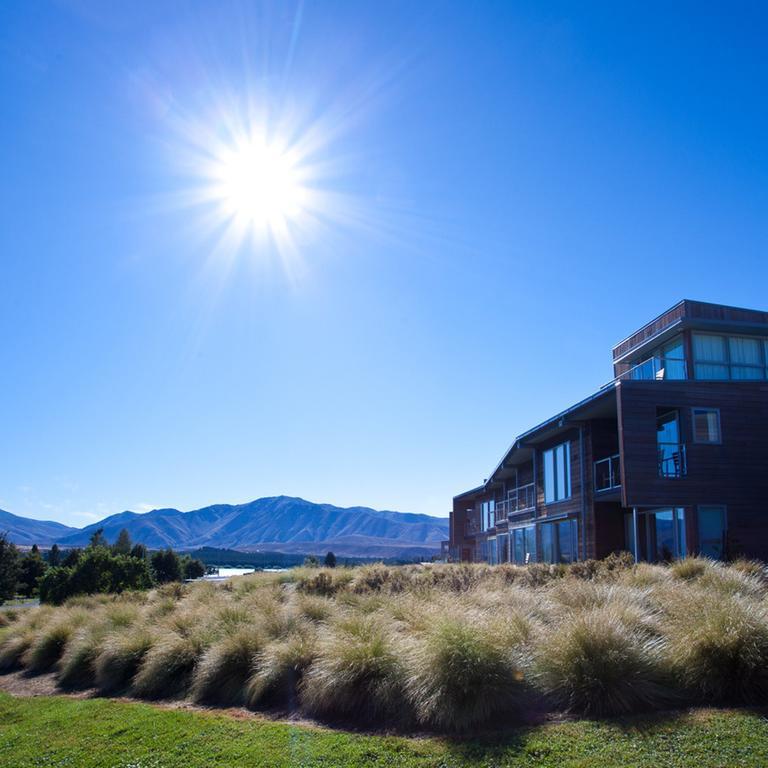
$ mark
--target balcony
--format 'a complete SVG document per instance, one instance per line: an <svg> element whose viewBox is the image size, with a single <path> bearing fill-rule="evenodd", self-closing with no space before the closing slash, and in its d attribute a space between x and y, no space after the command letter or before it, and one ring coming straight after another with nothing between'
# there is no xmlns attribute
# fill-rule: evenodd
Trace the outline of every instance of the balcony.
<svg viewBox="0 0 768 768"><path fill-rule="evenodd" d="M520 513L530 511L535 508L535 487L533 483L525 485L508 490L506 499L496 503L496 520L509 519Z"/></svg>
<svg viewBox="0 0 768 768"><path fill-rule="evenodd" d="M616 454L594 462L594 489L596 493L615 489L621 487L620 464L620 455Z"/></svg>
<svg viewBox="0 0 768 768"><path fill-rule="evenodd" d="M665 478L680 478L687 474L687 468L686 445L682 443L666 443L660 442L658 445L658 468L659 476Z"/></svg>

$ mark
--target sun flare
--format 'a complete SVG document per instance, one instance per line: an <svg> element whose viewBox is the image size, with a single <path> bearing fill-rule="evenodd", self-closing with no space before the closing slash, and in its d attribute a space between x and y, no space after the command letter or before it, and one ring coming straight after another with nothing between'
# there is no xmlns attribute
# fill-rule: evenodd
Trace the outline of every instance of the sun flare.
<svg viewBox="0 0 768 768"><path fill-rule="evenodd" d="M219 203L225 215L253 228L274 228L281 227L294 220L302 213L309 192L303 182L297 158L287 149L275 142L270 143L261 138L249 138L222 149L217 158L214 166L212 195Z"/></svg>

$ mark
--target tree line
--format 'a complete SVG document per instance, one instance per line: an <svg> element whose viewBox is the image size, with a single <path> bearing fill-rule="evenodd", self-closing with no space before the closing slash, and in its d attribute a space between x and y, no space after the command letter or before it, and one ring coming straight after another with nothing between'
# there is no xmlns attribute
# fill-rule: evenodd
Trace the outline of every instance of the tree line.
<svg viewBox="0 0 768 768"><path fill-rule="evenodd" d="M38 596L43 603L60 604L69 597L81 594L110 593L146 589L159 584L203 577L205 573L204 563L187 555L180 555L170 548L151 552L142 544L133 544L127 529L122 529L113 545L108 542L101 528L92 535L87 547L62 551L55 543L44 556L36 545L23 555L5 534L0 533L0 604L18 595L29 598Z"/></svg>

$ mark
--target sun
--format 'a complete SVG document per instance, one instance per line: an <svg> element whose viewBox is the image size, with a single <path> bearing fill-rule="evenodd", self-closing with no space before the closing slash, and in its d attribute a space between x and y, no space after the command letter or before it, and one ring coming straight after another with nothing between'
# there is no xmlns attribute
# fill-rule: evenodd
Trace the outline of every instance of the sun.
<svg viewBox="0 0 768 768"><path fill-rule="evenodd" d="M211 195L218 203L225 217L249 228L274 230L285 226L299 217L306 205L309 192L302 177L300 161L291 150L277 141L270 142L261 137L256 136L242 139L220 149L213 164Z"/></svg>

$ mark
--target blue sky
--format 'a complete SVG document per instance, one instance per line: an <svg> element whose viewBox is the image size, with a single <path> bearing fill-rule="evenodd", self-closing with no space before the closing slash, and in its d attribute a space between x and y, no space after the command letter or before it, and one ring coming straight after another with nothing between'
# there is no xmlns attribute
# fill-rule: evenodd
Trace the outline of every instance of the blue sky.
<svg viewBox="0 0 768 768"><path fill-rule="evenodd" d="M483 480L516 434L590 393L610 378L610 346L682 297L765 308L768 271L768 60L763 51L768 15L764 3L310 2L299 3L89 2L31 3L11 0L0 4L0 419L0 507L14 513L82 525L117 511L167 506L185 509L282 493L340 504L448 514L452 495ZM210 153L205 141L247 114L260 116L286 139L311 135L312 188L330 203L310 219L291 221L292 248L261 236L234 243L204 204L189 202Z"/></svg>

